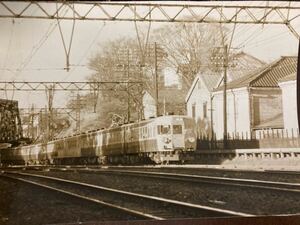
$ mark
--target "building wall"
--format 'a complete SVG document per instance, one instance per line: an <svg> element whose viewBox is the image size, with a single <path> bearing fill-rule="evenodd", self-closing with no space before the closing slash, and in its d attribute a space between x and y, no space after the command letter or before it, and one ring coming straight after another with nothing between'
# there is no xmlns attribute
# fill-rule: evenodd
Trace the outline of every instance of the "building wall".
<svg viewBox="0 0 300 225"><path fill-rule="evenodd" d="M187 115L194 118L196 123L197 123L197 130L198 134L204 133L205 134L210 135L211 131L211 110L210 112L211 106L211 95L209 91L204 84L199 78L196 84L195 83L194 89L186 103L187 111Z"/></svg>
<svg viewBox="0 0 300 225"><path fill-rule="evenodd" d="M227 132L229 133L229 137L233 135L233 133L242 135L246 135L247 132L250 136L250 114L249 93L247 88L239 88L241 89L227 90ZM223 115L223 91L219 91L214 93L213 102L213 122L214 126L213 128L217 139L223 139L224 124Z"/></svg>
<svg viewBox="0 0 300 225"><path fill-rule="evenodd" d="M282 98L283 112L284 128L289 130L294 129L298 129L297 107L297 98L296 85L296 81L294 80L295 81L290 81L279 83L280 87L282 91Z"/></svg>
<svg viewBox="0 0 300 225"><path fill-rule="evenodd" d="M145 119L149 119L148 118L156 116L156 108L155 101L151 95L147 92L146 92L143 97L144 116Z"/></svg>
<svg viewBox="0 0 300 225"><path fill-rule="evenodd" d="M282 98L282 94L280 88L251 88L252 120L252 127L255 129L279 128L283 128L283 119Z"/></svg>

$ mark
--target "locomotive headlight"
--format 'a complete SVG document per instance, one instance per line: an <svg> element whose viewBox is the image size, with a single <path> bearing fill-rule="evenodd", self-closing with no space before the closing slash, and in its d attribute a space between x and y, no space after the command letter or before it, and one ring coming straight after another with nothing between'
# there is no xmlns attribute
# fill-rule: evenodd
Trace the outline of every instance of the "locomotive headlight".
<svg viewBox="0 0 300 225"><path fill-rule="evenodd" d="M188 140L190 142L194 142L195 140L195 138L193 137L189 137Z"/></svg>
<svg viewBox="0 0 300 225"><path fill-rule="evenodd" d="M170 143L171 141L169 138L165 138L164 141L166 144Z"/></svg>

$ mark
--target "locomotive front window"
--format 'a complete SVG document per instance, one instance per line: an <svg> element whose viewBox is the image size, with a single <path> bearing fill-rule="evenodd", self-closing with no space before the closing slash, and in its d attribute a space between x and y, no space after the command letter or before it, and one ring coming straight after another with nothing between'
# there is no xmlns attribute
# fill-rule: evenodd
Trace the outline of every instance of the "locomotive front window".
<svg viewBox="0 0 300 225"><path fill-rule="evenodd" d="M173 134L182 134L182 126L180 125L173 125Z"/></svg>
<svg viewBox="0 0 300 225"><path fill-rule="evenodd" d="M158 134L170 134L171 132L171 126L169 125L159 125L158 128Z"/></svg>

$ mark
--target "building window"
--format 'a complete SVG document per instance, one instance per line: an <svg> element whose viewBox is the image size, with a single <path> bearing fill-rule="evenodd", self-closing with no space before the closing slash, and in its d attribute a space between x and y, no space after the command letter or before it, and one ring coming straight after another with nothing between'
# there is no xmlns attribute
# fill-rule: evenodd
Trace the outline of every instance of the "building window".
<svg viewBox="0 0 300 225"><path fill-rule="evenodd" d="M198 89L201 89L201 82L202 81L198 80Z"/></svg>
<svg viewBox="0 0 300 225"><path fill-rule="evenodd" d="M207 118L207 102L206 102L204 103L203 104L203 118Z"/></svg>
<svg viewBox="0 0 300 225"><path fill-rule="evenodd" d="M192 106L192 117L195 118L196 116L196 106L194 103Z"/></svg>

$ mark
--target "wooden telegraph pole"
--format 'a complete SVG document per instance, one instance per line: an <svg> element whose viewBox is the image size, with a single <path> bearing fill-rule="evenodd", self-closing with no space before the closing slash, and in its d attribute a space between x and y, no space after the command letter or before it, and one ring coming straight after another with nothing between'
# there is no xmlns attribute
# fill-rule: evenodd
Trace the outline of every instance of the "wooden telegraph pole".
<svg viewBox="0 0 300 225"><path fill-rule="evenodd" d="M155 94L156 110L156 118L159 114L159 108L158 93L158 72L157 57L157 45L155 41L154 44L154 50L155 66Z"/></svg>

